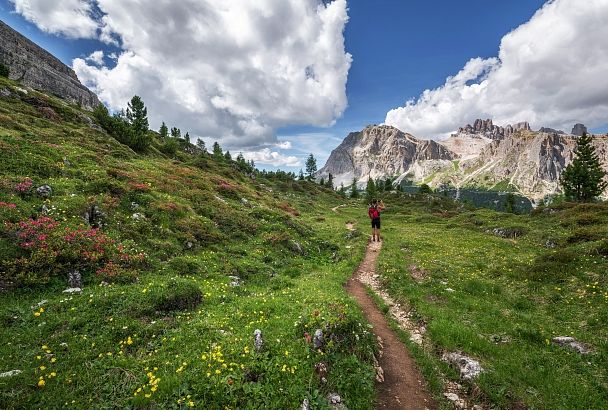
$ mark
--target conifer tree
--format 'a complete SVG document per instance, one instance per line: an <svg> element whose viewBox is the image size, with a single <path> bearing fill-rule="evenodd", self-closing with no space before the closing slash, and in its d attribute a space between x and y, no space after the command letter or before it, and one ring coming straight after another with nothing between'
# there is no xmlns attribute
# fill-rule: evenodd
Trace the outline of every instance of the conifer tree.
<svg viewBox="0 0 608 410"><path fill-rule="evenodd" d="M355 178L354 177L351 186L351 190L350 197L353 198L359 198L359 192L357 188L357 179Z"/></svg>
<svg viewBox="0 0 608 410"><path fill-rule="evenodd" d="M162 122L161 126L159 130L160 137L164 140L164 139L168 138L168 134L169 132L168 128L165 123L166 122Z"/></svg>
<svg viewBox="0 0 608 410"><path fill-rule="evenodd" d="M343 183L341 183L341 185L338 191L338 192L341 196L346 197L346 188L345 188Z"/></svg>
<svg viewBox="0 0 608 410"><path fill-rule="evenodd" d="M304 173L302 169L300 169L298 179L299 181L303 181L305 178L305 177Z"/></svg>
<svg viewBox="0 0 608 410"><path fill-rule="evenodd" d="M312 180L313 177L317 170L317 165L316 160L313 155L312 152L307 159L305 164L306 168L306 172L308 180Z"/></svg>
<svg viewBox="0 0 608 410"><path fill-rule="evenodd" d="M187 143L190 143L190 137L189 132L186 132L184 139Z"/></svg>
<svg viewBox="0 0 608 410"><path fill-rule="evenodd" d="M331 189L333 190L334 188L333 180L333 176L330 172L328 176L327 186Z"/></svg>
<svg viewBox="0 0 608 410"><path fill-rule="evenodd" d="M604 178L606 174L602 168L598 156L592 143L592 137L585 133L577 139L577 145L574 151L575 157L571 163L566 168L560 177L560 181L566 198L578 202L589 202L601 195L608 185Z"/></svg>
<svg viewBox="0 0 608 410"><path fill-rule="evenodd" d="M323 187L325 184L325 180L322 176L319 182L319 185Z"/></svg>
<svg viewBox="0 0 608 410"><path fill-rule="evenodd" d="M172 126L170 133L172 138L177 138L177 139L181 138L181 131L179 128L173 127Z"/></svg>
<svg viewBox="0 0 608 410"><path fill-rule="evenodd" d="M377 191L375 182L374 182L373 178L370 177L367 182L366 189L366 197L367 201L371 203L371 202L375 197L377 195Z"/></svg>
<svg viewBox="0 0 608 410"><path fill-rule="evenodd" d="M202 139L198 139L196 144L198 148L202 151L202 154L205 154L206 152L206 147L205 143Z"/></svg>
<svg viewBox="0 0 608 410"><path fill-rule="evenodd" d="M226 151L226 153L224 155L225 160L229 161L233 160L232 159L231 155L229 151Z"/></svg>
<svg viewBox="0 0 608 410"><path fill-rule="evenodd" d="M128 104L125 116L132 130L132 142L130 146L137 151L143 151L150 145L151 140L147 134L149 130L149 124L147 116L147 109L141 98L139 96L135 95Z"/></svg>
<svg viewBox="0 0 608 410"><path fill-rule="evenodd" d="M217 141L213 143L213 155L216 159L220 159L223 158L223 152L221 147Z"/></svg>

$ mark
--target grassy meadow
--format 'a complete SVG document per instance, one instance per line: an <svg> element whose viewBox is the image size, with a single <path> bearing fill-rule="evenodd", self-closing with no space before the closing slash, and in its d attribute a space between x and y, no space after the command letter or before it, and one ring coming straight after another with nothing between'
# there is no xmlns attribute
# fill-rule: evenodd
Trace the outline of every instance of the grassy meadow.
<svg viewBox="0 0 608 410"><path fill-rule="evenodd" d="M19 370L19 374L0 378L0 408L115 408L296 409L307 399L313 409L328 408L327 394L338 393L350 409L373 409L375 337L342 286L363 258L369 225L364 200L347 200L331 190L281 174L251 173L232 160L205 155L183 140L174 151L154 133L152 147L140 155L108 135L89 118L90 114L48 95L18 89L16 82L0 80L0 178L0 373ZM516 215L466 207L443 198L424 195L386 194L382 231L385 239L377 270L390 296L416 312L416 320L427 327L423 349L409 342L405 333L399 332L420 365L435 396L441 399L445 381L458 380L458 372L439 360L444 351L460 351L479 359L485 370L473 383L463 382L474 400L491 408L570 409L602 409L608 401L608 239L608 204L563 204L537 209L530 215ZM593 353L585 356L550 342L554 336L572 336L592 347ZM68 275L77 270L84 280L82 293L67 294ZM324 329L324 348L313 348L314 330ZM254 330L262 330L263 348L254 348ZM40 195L35 189L48 184L53 193ZM345 228L346 221L356 224L352 233Z"/></svg>

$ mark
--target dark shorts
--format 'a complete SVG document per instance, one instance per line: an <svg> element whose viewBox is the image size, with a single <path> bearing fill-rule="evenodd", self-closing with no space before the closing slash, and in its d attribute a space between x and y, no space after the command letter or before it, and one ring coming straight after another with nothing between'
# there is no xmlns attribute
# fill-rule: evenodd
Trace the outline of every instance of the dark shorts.
<svg viewBox="0 0 608 410"><path fill-rule="evenodd" d="M372 229L373 228L375 228L380 229L381 221L380 223L380 218L375 218L371 220Z"/></svg>

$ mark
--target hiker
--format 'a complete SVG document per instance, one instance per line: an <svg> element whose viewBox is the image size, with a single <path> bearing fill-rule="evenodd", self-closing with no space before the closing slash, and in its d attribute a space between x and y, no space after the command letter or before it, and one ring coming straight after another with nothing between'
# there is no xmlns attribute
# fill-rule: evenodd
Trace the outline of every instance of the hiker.
<svg viewBox="0 0 608 410"><path fill-rule="evenodd" d="M368 215L371 220L372 230L372 241L380 241L380 224L381 226L380 217L380 212L384 209L384 205L382 201L379 202L374 198L368 210Z"/></svg>

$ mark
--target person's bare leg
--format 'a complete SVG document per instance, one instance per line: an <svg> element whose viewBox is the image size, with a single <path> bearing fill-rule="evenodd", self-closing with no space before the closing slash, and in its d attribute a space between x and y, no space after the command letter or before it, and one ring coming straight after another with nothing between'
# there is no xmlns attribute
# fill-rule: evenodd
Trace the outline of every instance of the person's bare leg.
<svg viewBox="0 0 608 410"><path fill-rule="evenodd" d="M381 241L380 236L380 229L376 229L376 235L377 241Z"/></svg>

